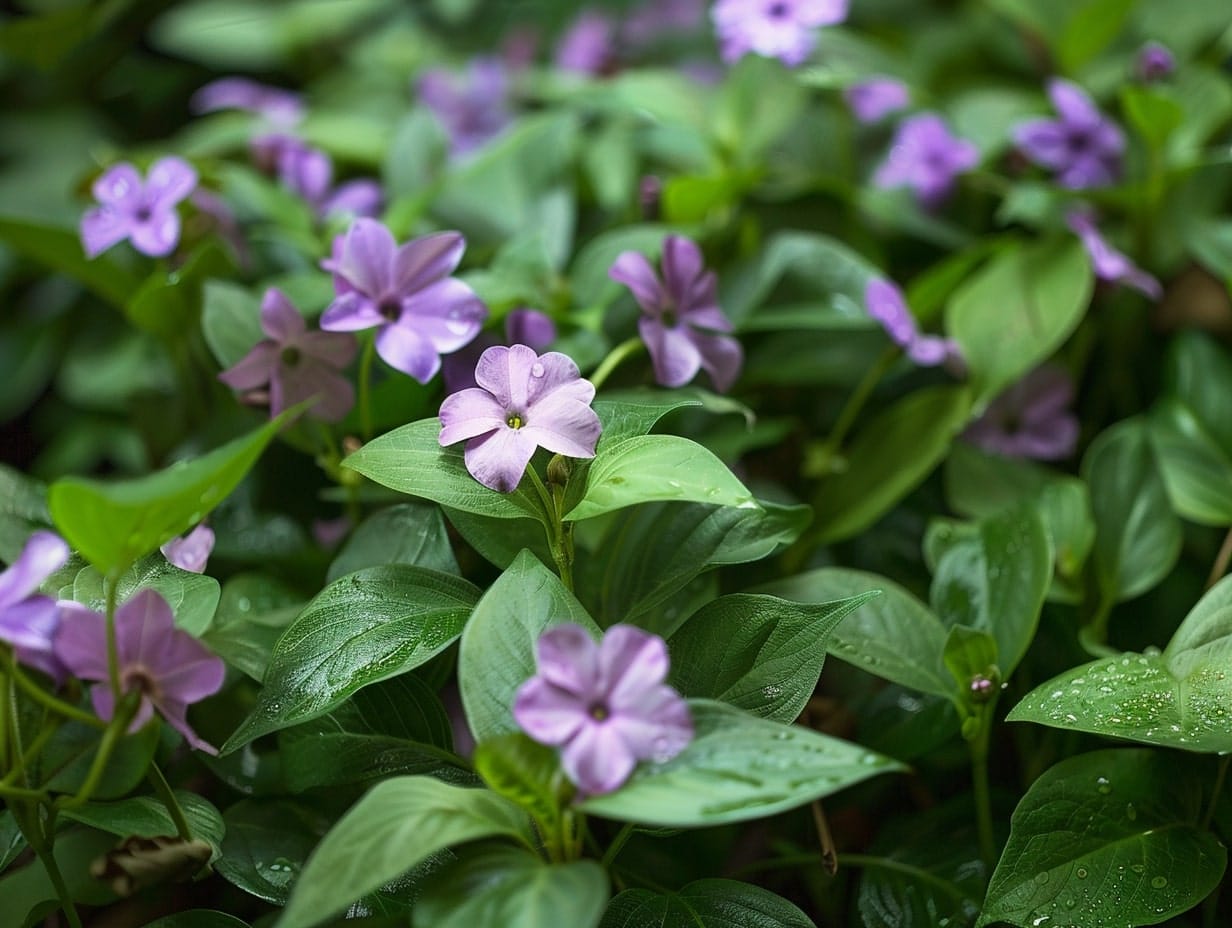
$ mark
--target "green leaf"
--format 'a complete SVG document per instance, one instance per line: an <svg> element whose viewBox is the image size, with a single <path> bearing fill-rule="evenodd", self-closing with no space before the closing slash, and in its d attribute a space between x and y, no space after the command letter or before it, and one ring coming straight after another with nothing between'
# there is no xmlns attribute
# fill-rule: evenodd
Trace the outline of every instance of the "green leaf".
<svg viewBox="0 0 1232 928"><path fill-rule="evenodd" d="M222 855L214 866L222 877L249 894L277 905L284 905L303 864L325 831L326 823L322 816L308 806L285 800L246 799L228 808L223 816L226 830L222 845Z"/></svg>
<svg viewBox="0 0 1232 928"><path fill-rule="evenodd" d="M362 570L334 582L315 597L277 642L256 707L221 749L224 755L262 735L322 715L361 688L417 668L457 639L479 595L473 584L453 576L408 565L389 565Z"/></svg>
<svg viewBox="0 0 1232 928"><path fill-rule="evenodd" d="M830 655L902 686L950 699L954 686L942 660L947 634L945 626L924 604L897 583L876 574L840 568L820 568L760 587L760 591L798 602L821 603L857 597L877 589L882 594L865 603L832 632L828 649Z"/></svg>
<svg viewBox="0 0 1232 928"><path fill-rule="evenodd" d="M558 821L562 807L572 795L572 788L563 778L556 751L531 739L520 731L485 740L476 746L473 759L476 772L491 789L525 809L540 823Z"/></svg>
<svg viewBox="0 0 1232 928"><path fill-rule="evenodd" d="M727 73L716 99L712 125L716 140L725 150L732 153L737 164L759 166L764 162L767 150L798 124L808 100L808 93L791 71L777 60L756 55L743 56ZM775 100L775 106L766 106L767 99Z"/></svg>
<svg viewBox="0 0 1232 928"><path fill-rule="evenodd" d="M995 682L998 659L997 642L988 632L963 625L954 625L949 631L943 653L943 661L955 682L959 693L968 694L970 682L977 676L984 676Z"/></svg>
<svg viewBox="0 0 1232 928"><path fill-rule="evenodd" d="M597 927L609 898L608 875L596 861L583 860L562 864L545 864L539 857L519 848L503 846L483 846L463 855L461 859L433 877L416 903L414 917L417 928L474 928L478 926L500 926L504 928L542 928L549 925L589 928Z"/></svg>
<svg viewBox="0 0 1232 928"><path fill-rule="evenodd" d="M544 519L541 502L525 480L513 493L504 494L490 489L479 483L465 468L461 444L444 449L439 445L440 420L433 418L417 421L393 430L369 442L344 460L344 465L389 488L463 511L500 518L522 518L528 516L540 521Z"/></svg>
<svg viewBox="0 0 1232 928"><path fill-rule="evenodd" d="M1186 330L1177 335L1170 346L1166 360L1165 377L1168 389L1197 419L1204 429L1219 445L1226 456L1232 457L1232 359L1224 349L1210 337L1194 330Z"/></svg>
<svg viewBox="0 0 1232 928"><path fill-rule="evenodd" d="M760 719L725 704L707 700L689 700L695 731L694 739L680 754L663 764L646 763L616 792L586 799L579 806L588 813L634 823L674 827L708 826L765 817L834 793L877 774L903 769L897 762L853 744L803 728Z"/></svg>
<svg viewBox="0 0 1232 928"><path fill-rule="evenodd" d="M326 578L329 583L344 575L364 568L389 564L408 564L446 573L458 574L458 567L449 540L447 530L439 507L420 503L407 503L393 506L375 513L358 527L331 564Z"/></svg>
<svg viewBox="0 0 1232 928"><path fill-rule="evenodd" d="M1151 589L1169 572L1179 556L1181 545L1181 526L1171 510L1165 485L1159 473L1145 424L1140 420L1127 420L1102 432L1089 446L1082 463L1082 475L1090 487L1097 533L1093 552L1099 584L1104 596L1115 601L1131 598Z"/></svg>
<svg viewBox="0 0 1232 928"><path fill-rule="evenodd" d="M123 838L132 836L149 837L176 835L177 828L170 814L160 800L153 796L143 795L109 803L92 802L80 807L65 809L61 814L67 818ZM177 790L175 796L190 827L193 837L207 842L213 850L211 860L218 859L225 828L222 816L211 803L194 793Z"/></svg>
<svg viewBox="0 0 1232 928"><path fill-rule="evenodd" d="M260 299L246 288L225 280L209 280L204 284L201 324L206 343L222 368L232 367L265 337L260 324Z"/></svg>
<svg viewBox="0 0 1232 928"><path fill-rule="evenodd" d="M247 923L233 916L215 910L195 909L166 916L148 924L144 928L248 928Z"/></svg>
<svg viewBox="0 0 1232 928"><path fill-rule="evenodd" d="M1225 578L1206 594L1183 621L1163 654L1153 648L1142 654L1127 654L1105 658L1072 669L1035 688L1011 711L1008 718L1193 751L1226 753L1232 750L1232 681L1226 671L1232 656L1232 578Z"/></svg>
<svg viewBox="0 0 1232 928"><path fill-rule="evenodd" d="M1127 84L1121 88L1121 102L1128 123L1154 151L1162 151L1170 136L1185 122L1185 108L1168 93L1158 88ZM1103 0L1103 2L1117 2L1117 0Z"/></svg>
<svg viewBox="0 0 1232 928"><path fill-rule="evenodd" d="M1125 925L1156 925L1196 905L1217 886L1226 866L1226 850L1213 834L1195 825L1202 789L1166 755L1150 750L1103 750L1069 758L1051 768L1032 784L1013 814L1009 841L990 883L979 926L1005 921L1015 925L1080 924L1085 928L1120 928Z"/></svg>
<svg viewBox="0 0 1232 928"><path fill-rule="evenodd" d="M170 272L159 268L149 275L125 307L125 314L136 328L166 338L179 338L185 330L198 327L201 308L201 287L209 277L222 277L234 274L236 270L233 260L215 239L207 239L187 256L182 265Z"/></svg>
<svg viewBox="0 0 1232 928"><path fill-rule="evenodd" d="M10 864L28 847L11 811L7 809L0 813L0 873L7 869Z"/></svg>
<svg viewBox="0 0 1232 928"><path fill-rule="evenodd" d="M1074 73L1094 59L1122 33L1126 20L1136 5L1134 0L1087 0L1075 7L1067 19L1056 46L1056 53L1063 71L1067 73Z"/></svg>
<svg viewBox="0 0 1232 928"><path fill-rule="evenodd" d="M102 731L92 726L70 721L59 728L49 741L39 759L39 773L46 789L56 792L75 793L84 785L99 747ZM151 724L119 741L94 792L94 798L100 800L117 798L130 792L144 777L159 741L160 724Z"/></svg>
<svg viewBox="0 0 1232 928"><path fill-rule="evenodd" d="M1182 517L1207 525L1218 526L1232 525L1232 461L1191 410L1175 399L1163 398L1147 419L1151 445L1173 509Z"/></svg>
<svg viewBox="0 0 1232 928"><path fill-rule="evenodd" d="M1008 249L996 257L954 293L946 307L946 329L958 343L970 371L973 394L979 408L1048 357L1063 343L1081 321L1093 291L1093 275L1088 257L1078 241L1067 239Z"/></svg>
<svg viewBox="0 0 1232 928"><path fill-rule="evenodd" d="M18 558L30 534L36 530L50 527L51 519L46 503L46 485L13 468L0 464L0 561L10 564Z"/></svg>
<svg viewBox="0 0 1232 928"><path fill-rule="evenodd" d="M918 390L900 400L864 426L845 454L844 470L822 480L816 492L814 507L819 543L834 542L856 535L870 526L924 480L944 457L954 437L966 423L970 408L970 396L966 387L940 386Z"/></svg>
<svg viewBox="0 0 1232 928"><path fill-rule="evenodd" d="M461 788L423 777L401 777L380 782L340 819L309 858L277 928L312 928L344 910L350 903L389 882L439 850L479 838L505 835L532 848L533 838L527 817L517 806L486 790Z"/></svg>
<svg viewBox="0 0 1232 928"><path fill-rule="evenodd" d="M177 626L195 636L200 636L209 628L220 599L220 588L217 580L208 576L183 570L169 563L161 553L156 553L140 560L122 574L117 582L117 601L122 604L142 589L154 589L167 601L174 613ZM57 598L71 600L100 612L105 610L106 597L103 577L93 567L84 566L76 574L71 585L60 589Z"/></svg>
<svg viewBox="0 0 1232 928"><path fill-rule="evenodd" d="M282 732L279 739L286 786L291 792L300 793L313 789L365 784L394 775L423 775L462 785L469 785L474 781L464 762L452 753L432 745L381 734L361 734L337 730L336 723L326 716Z"/></svg>
<svg viewBox="0 0 1232 928"><path fill-rule="evenodd" d="M653 262L658 258L664 238L672 231L664 225L644 224L621 226L596 236L580 248L569 269L569 278L575 305L588 306L606 305L627 289L608 277L608 271L617 257L624 251L634 251L644 254Z"/></svg>
<svg viewBox="0 0 1232 928"><path fill-rule="evenodd" d="M85 256L80 239L76 231L14 218L0 217L0 241L17 253L38 262L50 270L69 276L112 305L122 309L140 285L140 281L108 256L89 259Z"/></svg>
<svg viewBox="0 0 1232 928"><path fill-rule="evenodd" d="M107 905L115 900L115 895L90 874L90 865L94 860L110 851L116 842L113 835L86 828L73 828L56 835L53 853L70 895L75 900L96 905ZM47 916L57 909L58 894L44 867L35 862L12 871L0 879L0 909L9 925L19 928L45 924Z"/></svg>
<svg viewBox="0 0 1232 928"><path fill-rule="evenodd" d="M813 922L794 904L758 886L726 879L706 879L693 882L674 893L660 894L643 889L625 890L611 900L599 928L816 928Z"/></svg>
<svg viewBox="0 0 1232 928"><path fill-rule="evenodd" d="M555 625L570 621L582 625L598 639L601 633L588 614L557 577L529 552L524 550L483 596L463 630L458 660L458 683L469 726L478 742L517 730L511 713L516 690L536 672L535 645L542 632Z"/></svg>
<svg viewBox="0 0 1232 928"><path fill-rule="evenodd" d="M220 658L258 682L264 679L277 640L304 608L304 596L280 581L262 574L246 573L231 577L223 587L213 626L206 632L202 639Z"/></svg>
<svg viewBox="0 0 1232 928"><path fill-rule="evenodd" d="M120 482L111 482L71 477L55 481L48 492L48 504L53 519L62 536L104 575L118 576L139 558L194 526L227 496L251 468L275 434L300 410L292 408L258 429L191 461L182 461L151 475Z"/></svg>
<svg viewBox="0 0 1232 928"><path fill-rule="evenodd" d="M672 660L669 682L685 696L714 698L763 718L789 723L797 719L818 683L831 634L844 618L878 594L874 591L831 603L799 604L768 595L732 594L710 602L692 615L670 641Z"/></svg>
<svg viewBox="0 0 1232 928"><path fill-rule="evenodd" d="M931 591L932 607L945 625L964 625L989 632L996 639L999 668L1007 678L1016 667L1032 641L1052 575L1052 552L1050 540L1039 514L1032 508L1018 508L982 521L969 532L952 532L935 568Z"/></svg>

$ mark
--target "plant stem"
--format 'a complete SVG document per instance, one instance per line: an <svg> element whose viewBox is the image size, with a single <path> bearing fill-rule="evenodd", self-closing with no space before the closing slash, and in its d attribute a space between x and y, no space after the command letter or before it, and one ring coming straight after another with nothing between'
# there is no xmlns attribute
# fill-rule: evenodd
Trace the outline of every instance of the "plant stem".
<svg viewBox="0 0 1232 928"><path fill-rule="evenodd" d="M1208 829L1213 821L1217 806L1226 778L1230 762L1232 762L1232 755L1226 754L1220 758L1215 782L1212 792L1211 798L1201 824L1201 828Z"/></svg>
<svg viewBox="0 0 1232 928"><path fill-rule="evenodd" d="M561 517L561 511L563 500L563 491L555 495L549 492L532 466L528 466L526 472L535 488L543 504L548 521L544 526L547 539L557 570L562 582L569 591L573 591L571 526L567 529Z"/></svg>
<svg viewBox="0 0 1232 928"><path fill-rule="evenodd" d="M30 789L7 785L2 785L0 788L0 798L7 800L45 801L48 797L45 791Z"/></svg>
<svg viewBox="0 0 1232 928"><path fill-rule="evenodd" d="M46 843L45 839L41 839L34 847L35 852L44 867L53 886L70 928L82 928L82 924L69 891L50 846Z"/></svg>
<svg viewBox="0 0 1232 928"><path fill-rule="evenodd" d="M369 441L372 436L371 398L371 376L375 352L375 338L365 338L361 355L358 373L358 402L362 435L365 442Z"/></svg>
<svg viewBox="0 0 1232 928"><path fill-rule="evenodd" d="M63 796L56 800L56 809L79 807L89 802L99 785L104 774L111 755L119 741L125 733L135 714L136 706L132 700L126 700L117 712L105 730L85 781L78 792L72 796Z"/></svg>
<svg viewBox="0 0 1232 928"><path fill-rule="evenodd" d="M1214 562L1206 583L1205 589L1208 590L1216 584L1224 575L1227 571L1229 563L1232 558L1232 528L1230 528L1224 539L1221 547Z"/></svg>
<svg viewBox="0 0 1232 928"><path fill-rule="evenodd" d="M986 869L986 878L990 877L995 866L997 855L992 819L988 769L988 756L991 731L991 706L996 703L990 703L982 715L980 729L977 735L970 743L974 796L976 808L977 824L980 853Z"/></svg>
<svg viewBox="0 0 1232 928"><path fill-rule="evenodd" d="M597 391L620 363L633 354L642 346L641 338L635 336L618 345L609 353L595 370L588 378Z"/></svg>
<svg viewBox="0 0 1232 928"><path fill-rule="evenodd" d="M193 841L193 834L184 812L157 763L152 761L147 771L147 778L153 787L160 800L167 810L176 828L179 837L186 842Z"/></svg>
<svg viewBox="0 0 1232 928"><path fill-rule="evenodd" d="M58 725L49 725L45 724L24 752L20 765L15 765L4 778L0 781L0 785L11 785L20 775L25 781L24 772L41 751L46 744L58 729Z"/></svg>
<svg viewBox="0 0 1232 928"><path fill-rule="evenodd" d="M819 475L823 477L829 472L831 463L841 448L847 434L856 421L871 395L885 374L900 354L900 350L895 345L886 350L868 370L848 399L842 409L813 466L819 470Z"/></svg>
<svg viewBox="0 0 1232 928"><path fill-rule="evenodd" d="M10 663L6 671L19 688L31 698L45 707L68 719L81 722L97 728L105 728L107 724L95 716L55 697L45 691Z"/></svg>
<svg viewBox="0 0 1232 928"><path fill-rule="evenodd" d="M112 691L113 705L119 706L122 694L121 687L117 637L115 623L115 614L117 605L118 585L117 579L113 577L104 578L106 602L105 620L106 632L109 682Z"/></svg>
<svg viewBox="0 0 1232 928"><path fill-rule="evenodd" d="M844 852L840 859L841 866L872 869L882 869L906 875L935 887L957 901L963 901L971 897L955 884L919 867L890 858ZM817 854L812 852L789 855L756 862L740 868L732 874L732 878L741 878L760 872L797 867L815 867L820 863Z"/></svg>
<svg viewBox="0 0 1232 928"><path fill-rule="evenodd" d="M601 864L605 869L610 867L612 863L631 835L635 826L631 823L626 823L617 834L602 857Z"/></svg>

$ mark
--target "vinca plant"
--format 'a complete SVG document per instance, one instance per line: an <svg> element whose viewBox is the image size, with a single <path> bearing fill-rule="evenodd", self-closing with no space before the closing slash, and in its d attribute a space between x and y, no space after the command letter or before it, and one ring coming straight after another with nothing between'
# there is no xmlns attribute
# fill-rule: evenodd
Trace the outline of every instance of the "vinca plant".
<svg viewBox="0 0 1232 928"><path fill-rule="evenodd" d="M25 1L0 12L0 371L0 928L1122 928L1232 924L1226 873L1232 825L1232 321L1232 8L1213 0L535 0Z"/></svg>

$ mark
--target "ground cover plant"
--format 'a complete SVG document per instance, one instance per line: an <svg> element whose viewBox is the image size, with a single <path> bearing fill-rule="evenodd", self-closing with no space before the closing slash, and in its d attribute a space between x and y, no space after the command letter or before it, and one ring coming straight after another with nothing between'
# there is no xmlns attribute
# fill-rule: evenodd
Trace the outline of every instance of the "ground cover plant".
<svg viewBox="0 0 1232 928"><path fill-rule="evenodd" d="M1220 926L1232 919L1224 878L1232 818L1226 778L1232 742L1232 14L1222 3L1166 0L631 0L590 5L472 0L186 0L25 0L0 13L0 291L0 421L0 925L116 928L671 928Z"/></svg>

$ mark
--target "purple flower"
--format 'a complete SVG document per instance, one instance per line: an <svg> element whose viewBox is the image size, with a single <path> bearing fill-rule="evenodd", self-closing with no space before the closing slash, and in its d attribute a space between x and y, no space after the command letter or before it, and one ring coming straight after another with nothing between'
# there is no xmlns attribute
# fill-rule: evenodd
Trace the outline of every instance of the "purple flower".
<svg viewBox="0 0 1232 928"><path fill-rule="evenodd" d="M614 44L616 24L608 17L594 10L584 10L571 24L559 41L554 58L556 67L561 70L581 74L598 75L611 66L615 58Z"/></svg>
<svg viewBox="0 0 1232 928"><path fill-rule="evenodd" d="M595 395L594 385L580 377L579 369L568 356L554 351L539 355L525 344L510 347L494 346L483 352L475 371L477 386L448 395L440 408L441 430L439 441L442 447L467 439L464 458L467 469L481 484L500 492L512 492L518 485L537 447L574 458L592 458L602 425L589 404Z"/></svg>
<svg viewBox="0 0 1232 928"><path fill-rule="evenodd" d="M450 139L450 153L457 158L480 147L502 132L512 119L508 105L509 83L506 68L498 58L482 57L471 61L463 76L440 69L429 70L420 77L417 86L419 99L432 111Z"/></svg>
<svg viewBox="0 0 1232 928"><path fill-rule="evenodd" d="M908 186L913 189L917 198L926 209L938 208L950 194L957 176L975 167L979 161L979 152L974 144L951 134L943 119L935 113L923 113L904 119L898 127L887 159L877 170L873 179L875 185L884 188Z"/></svg>
<svg viewBox="0 0 1232 928"><path fill-rule="evenodd" d="M1159 81L1171 76L1175 70L1176 64L1174 55L1167 47L1156 41L1148 41L1138 52L1135 64L1135 71L1140 80L1147 83Z"/></svg>
<svg viewBox="0 0 1232 928"><path fill-rule="evenodd" d="M1074 397L1074 384L1065 369L1055 365L1044 365L1034 370L991 402L981 417L968 427L962 437L969 442L987 451L1004 456L1045 460L1057 460L1069 457L1074 451L1079 435L1079 422L1068 408Z"/></svg>
<svg viewBox="0 0 1232 928"><path fill-rule="evenodd" d="M849 86L844 93L844 98L857 120L863 123L875 123L891 113L906 108L909 103L909 90L905 84L895 79L887 77L874 77Z"/></svg>
<svg viewBox="0 0 1232 928"><path fill-rule="evenodd" d="M334 242L333 256L322 265L333 273L336 297L321 317L321 328L330 331L353 331L377 327L376 350L389 365L426 384L441 367L440 355L461 349L479 333L488 310L468 285L450 275L460 262L466 243L460 232L435 233L398 246L389 230L376 220L360 218Z"/></svg>
<svg viewBox="0 0 1232 928"><path fill-rule="evenodd" d="M308 202L319 216L324 217L336 214L347 213L357 217L372 217L379 211L383 197L379 184L371 179L355 179L333 188L333 164L328 154L296 140L290 144L283 145L277 155L277 171L280 180L285 187Z"/></svg>
<svg viewBox="0 0 1232 928"><path fill-rule="evenodd" d="M523 344L538 352L548 347L557 338L556 326L549 317L539 311L528 308L519 308L510 312L505 318L505 345ZM491 335L481 333L472 342L463 348L443 358L442 375L447 393L453 393L466 388L476 386L475 369L480 357L486 349L500 343Z"/></svg>
<svg viewBox="0 0 1232 928"><path fill-rule="evenodd" d="M172 609L158 592L147 588L141 590L116 610L115 623L121 694L140 693L140 702L129 732L139 730L158 711L194 748L216 755L216 750L194 733L185 718L188 706L218 691L222 686L226 666L193 636L175 627ZM55 639L56 654L72 673L83 680L100 681L90 689L93 706L100 719L111 720L116 707L109 683L106 623L102 615L77 604L63 604L62 620Z"/></svg>
<svg viewBox="0 0 1232 928"><path fill-rule="evenodd" d="M677 387L689 382L704 368L717 389L722 393L730 388L738 376L744 358L740 343L732 336L721 334L732 330L732 325L717 304L717 281L715 273L705 270L701 251L693 241L680 236L670 235L664 241L662 264L663 278L661 282L645 256L632 251L620 253L609 270L610 278L629 287L643 311L638 329L651 357L657 382L664 386Z"/></svg>
<svg viewBox="0 0 1232 928"><path fill-rule="evenodd" d="M285 409L311 397L318 397L311 413L315 418L330 422L340 421L353 406L354 392L349 381L337 373L350 363L356 353L356 343L352 336L327 332L309 332L303 317L282 292L270 287L263 297L261 308L261 327L267 338L261 341L242 359L218 376L221 381L234 389L248 391L268 385L270 414L275 417Z"/></svg>
<svg viewBox="0 0 1232 928"><path fill-rule="evenodd" d="M540 636L536 649L537 674L519 687L512 712L517 723L536 742L562 747L561 762L565 773L584 795L612 793L626 781L639 761L665 762L680 753L693 738L693 725L688 705L674 689L664 683L669 669L669 657L664 639L633 626L621 624L610 627L597 645L584 628L571 622L551 627Z"/></svg>
<svg viewBox="0 0 1232 928"><path fill-rule="evenodd" d="M17 559L0 574L0 640L9 643L18 661L43 671L58 681L63 675L63 668L54 652L53 641L60 619L60 608L52 598L36 594L42 583L69 559L69 547L56 535L47 531L36 531L29 537Z"/></svg>
<svg viewBox="0 0 1232 928"><path fill-rule="evenodd" d="M871 279L866 286L865 299L869 314L880 323L892 340L902 348L909 358L919 366L933 366L944 365L948 368L961 370L964 365L957 345L950 339L932 335L921 334L900 290L891 282L881 279Z"/></svg>
<svg viewBox="0 0 1232 928"><path fill-rule="evenodd" d="M175 248L180 236L180 221L176 205L191 194L197 183L197 174L187 162L175 157L165 157L154 163L145 181L132 165L125 162L111 167L95 180L92 191L100 205L86 212L81 223L81 235L87 257L93 258L127 238L137 250L151 257L165 256Z"/></svg>
<svg viewBox="0 0 1232 928"><path fill-rule="evenodd" d="M1067 226L1079 237L1091 260L1095 275L1102 280L1123 284L1138 290L1151 299L1158 300L1162 295L1162 286L1155 277L1138 267L1124 254L1114 248L1102 237L1091 214L1084 210L1074 210L1066 215Z"/></svg>
<svg viewBox="0 0 1232 928"><path fill-rule="evenodd" d="M1078 86L1061 78L1049 81L1048 93L1060 118L1031 120L1016 127L1013 133L1015 143L1027 157L1039 165L1056 172L1058 185L1071 189L1081 189L1109 185L1119 177L1125 144L1124 135L1118 126L1102 114L1088 95Z"/></svg>
<svg viewBox="0 0 1232 928"><path fill-rule="evenodd" d="M173 539L161 546L160 550L171 564L183 570L194 573L203 573L215 542L215 534L207 524L201 523L186 535Z"/></svg>
<svg viewBox="0 0 1232 928"><path fill-rule="evenodd" d="M190 101L190 109L197 114L226 109L240 109L260 115L272 125L287 129L296 125L303 117L303 104L298 94L285 89L262 84L245 78L229 77L216 80L198 89Z"/></svg>
<svg viewBox="0 0 1232 928"><path fill-rule="evenodd" d="M815 28L842 22L847 16L849 0L717 0L711 12L724 62L732 63L750 52L778 59L788 66L798 65L806 59L816 43Z"/></svg>

